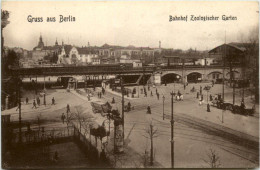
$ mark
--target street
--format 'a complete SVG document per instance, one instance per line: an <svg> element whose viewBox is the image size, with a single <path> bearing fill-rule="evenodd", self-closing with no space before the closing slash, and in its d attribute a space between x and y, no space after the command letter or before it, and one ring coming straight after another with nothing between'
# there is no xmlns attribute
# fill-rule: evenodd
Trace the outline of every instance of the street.
<svg viewBox="0 0 260 170"><path fill-rule="evenodd" d="M196 98L196 93L191 93L190 90L193 86L198 90L200 85L204 86L205 84L190 84L185 91L180 84L170 84L166 86L163 85L156 87L160 96L159 101L155 95L151 97L148 90L148 97L144 97L140 92L140 98L125 98L125 105L130 101L134 109L129 112L125 112L125 145L131 148L137 153L142 154L146 151L150 152L150 139L144 137L146 134L145 129L147 129L151 121L153 126L157 131L158 137L154 138L154 159L163 167L171 167L171 161L170 142L171 132L170 127L171 103L170 92L175 90L176 93L179 89L184 95L184 101L176 101L174 98L174 160L174 167L181 168L189 168L193 167L200 168L208 168L210 150L214 151L219 158L220 167L236 168L245 167L251 168L258 166L258 146L247 145L243 145L225 137L220 133L216 133L204 127L211 127L220 126L247 134L258 140L258 116L249 116L235 115L229 111L225 111L223 119L225 123L222 123L222 111L214 107L211 107L211 112L206 112L206 101L200 107ZM46 100L47 106L42 105L36 109L32 109L32 104L22 104L22 121L35 119L40 112L44 123L50 129L54 127L61 126L65 127L60 118L62 113L66 113L66 105L70 103L71 112L75 111L75 106L79 106L83 107L86 113L93 112L89 102L75 95L76 92L67 92L62 89L59 90L47 90ZM111 103L113 96L115 100L114 108L117 108L121 114L121 94L110 90L106 87L106 92L101 99L96 99L97 93L102 89L97 87L93 99ZM14 108L3 112L12 114L11 118L14 122L18 120L18 113ZM213 94L222 87L221 85L215 85L209 93ZM163 107L162 96L165 95L164 110L165 118L163 121ZM152 114L146 114L148 104L150 105ZM56 105L51 105L51 97L55 97ZM155 94L155 88L151 88L152 92ZM250 98L245 101L250 104ZM113 131L113 125L111 125L111 131ZM189 120L193 121L192 125ZM28 92L26 96L30 96ZM230 98L225 96L227 100ZM84 91L82 88L80 91Z"/></svg>

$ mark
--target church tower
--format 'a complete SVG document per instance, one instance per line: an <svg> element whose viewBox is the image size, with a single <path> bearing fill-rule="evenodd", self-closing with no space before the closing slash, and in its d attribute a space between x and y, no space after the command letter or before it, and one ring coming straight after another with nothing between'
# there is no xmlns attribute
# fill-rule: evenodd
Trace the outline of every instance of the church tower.
<svg viewBox="0 0 260 170"><path fill-rule="evenodd" d="M42 41L42 37L41 34L39 40L38 44L38 48L43 48L44 46L43 39Z"/></svg>
<svg viewBox="0 0 260 170"><path fill-rule="evenodd" d="M57 37L56 39L55 46L58 46Z"/></svg>

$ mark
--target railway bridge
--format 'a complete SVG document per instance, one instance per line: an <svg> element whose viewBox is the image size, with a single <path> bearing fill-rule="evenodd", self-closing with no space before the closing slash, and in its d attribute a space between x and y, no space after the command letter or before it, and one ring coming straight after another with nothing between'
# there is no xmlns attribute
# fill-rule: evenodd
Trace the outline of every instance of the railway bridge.
<svg viewBox="0 0 260 170"><path fill-rule="evenodd" d="M119 75L126 76L137 76L146 75L151 77L150 81L156 84L166 83L170 83L174 81L181 82L193 82L220 79L223 77L223 72L226 79L229 79L230 75L230 68L228 67L222 68L224 67L219 65L215 66L211 65L212 66L190 65L184 66L180 65L168 66L147 66L134 68L128 65L92 65L90 66L80 66L58 67L46 67L24 68L12 68L11 73L15 76L19 76L20 78L37 77L44 77L53 76L64 77L68 76L73 77L77 76L84 77L82 76L91 77L91 76L96 77L105 76L113 75L115 76ZM240 66L235 66L232 71L234 78L242 78L242 70Z"/></svg>

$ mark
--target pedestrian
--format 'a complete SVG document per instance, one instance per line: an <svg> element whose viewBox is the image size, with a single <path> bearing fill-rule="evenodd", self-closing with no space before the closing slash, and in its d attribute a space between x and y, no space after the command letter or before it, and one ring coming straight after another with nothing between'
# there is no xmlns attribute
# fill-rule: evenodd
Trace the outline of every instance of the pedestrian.
<svg viewBox="0 0 260 170"><path fill-rule="evenodd" d="M90 95L88 93L88 97L87 95L88 98L88 101L90 101Z"/></svg>
<svg viewBox="0 0 260 170"><path fill-rule="evenodd" d="M100 99L102 97L102 93L100 91Z"/></svg>
<svg viewBox="0 0 260 170"><path fill-rule="evenodd" d="M177 95L180 96L181 94L179 90L178 91Z"/></svg>
<svg viewBox="0 0 260 170"><path fill-rule="evenodd" d="M186 89L186 85L184 83L184 91Z"/></svg>
<svg viewBox="0 0 260 170"><path fill-rule="evenodd" d="M152 90L151 92L151 96L153 96Z"/></svg>
<svg viewBox="0 0 260 170"><path fill-rule="evenodd" d="M199 106L203 105L202 104L202 101L200 99L199 101Z"/></svg>
<svg viewBox="0 0 260 170"><path fill-rule="evenodd" d="M145 97L147 97L147 92L145 92Z"/></svg>
<svg viewBox="0 0 260 170"><path fill-rule="evenodd" d="M36 108L36 103L34 99L33 103L33 107L31 107L36 109L37 107Z"/></svg>
<svg viewBox="0 0 260 170"><path fill-rule="evenodd" d="M29 100L27 96L26 98L26 103L27 105Z"/></svg>
<svg viewBox="0 0 260 170"><path fill-rule="evenodd" d="M208 102L207 107L207 112L210 112L210 106Z"/></svg>
<svg viewBox="0 0 260 170"><path fill-rule="evenodd" d="M40 98L38 96L37 101L38 106L40 106Z"/></svg>
<svg viewBox="0 0 260 170"><path fill-rule="evenodd" d="M159 101L159 93L157 93L157 98Z"/></svg>
<svg viewBox="0 0 260 170"><path fill-rule="evenodd" d="M70 111L70 106L71 105L67 104L67 113L71 112Z"/></svg>
<svg viewBox="0 0 260 170"><path fill-rule="evenodd" d="M150 91L150 86L148 84L148 91Z"/></svg>
<svg viewBox="0 0 260 170"><path fill-rule="evenodd" d="M148 105L147 110L147 114L151 114L151 110L150 105Z"/></svg>
<svg viewBox="0 0 260 170"><path fill-rule="evenodd" d="M242 112L243 112L246 107L245 106L244 102L242 101L241 100L241 105L240 105Z"/></svg>
<svg viewBox="0 0 260 170"><path fill-rule="evenodd" d="M203 95L201 95L201 101L203 101Z"/></svg>
<svg viewBox="0 0 260 170"><path fill-rule="evenodd" d="M197 92L197 100L199 97L199 92Z"/></svg>
<svg viewBox="0 0 260 170"><path fill-rule="evenodd" d="M132 103L128 102L128 106L127 107L129 112L131 109L131 104Z"/></svg>
<svg viewBox="0 0 260 170"><path fill-rule="evenodd" d="M102 93L104 96L105 90L102 86Z"/></svg>
<svg viewBox="0 0 260 170"><path fill-rule="evenodd" d="M61 118L61 119L64 125L65 116L63 112Z"/></svg>
<svg viewBox="0 0 260 170"><path fill-rule="evenodd" d="M200 86L200 94L202 94L202 86Z"/></svg>
<svg viewBox="0 0 260 170"><path fill-rule="evenodd" d="M156 89L156 95L158 92L156 87Z"/></svg>
<svg viewBox="0 0 260 170"><path fill-rule="evenodd" d="M209 97L211 102L213 99L212 95L211 96L211 93Z"/></svg>
<svg viewBox="0 0 260 170"><path fill-rule="evenodd" d="M52 105L55 105L55 100L53 96L52 101Z"/></svg>
<svg viewBox="0 0 260 170"><path fill-rule="evenodd" d="M112 104L116 103L115 102L114 96L112 99Z"/></svg>

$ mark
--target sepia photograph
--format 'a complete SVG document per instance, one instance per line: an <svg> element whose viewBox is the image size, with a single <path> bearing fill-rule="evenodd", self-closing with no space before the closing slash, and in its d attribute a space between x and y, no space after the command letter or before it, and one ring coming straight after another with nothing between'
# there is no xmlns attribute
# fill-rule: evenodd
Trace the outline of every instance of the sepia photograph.
<svg viewBox="0 0 260 170"><path fill-rule="evenodd" d="M83 1L1 1L1 169L42 169L145 168L248 168L252 169L259 168L259 1L253 1Z"/></svg>

